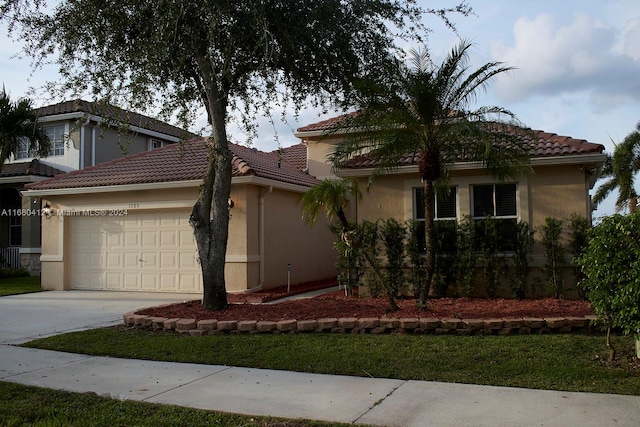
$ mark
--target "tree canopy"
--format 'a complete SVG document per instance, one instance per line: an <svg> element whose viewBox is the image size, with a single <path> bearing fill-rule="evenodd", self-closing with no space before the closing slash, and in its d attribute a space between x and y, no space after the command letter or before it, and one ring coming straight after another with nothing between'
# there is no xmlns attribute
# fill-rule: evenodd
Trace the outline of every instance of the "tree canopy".
<svg viewBox="0 0 640 427"><path fill-rule="evenodd" d="M361 0L357 1L271 0L248 1L218 0L61 0L51 9L46 9L44 0L3 0L0 4L0 18L9 20L11 29L26 41L26 52L36 58L36 64L54 56L64 80L56 87L64 93L85 94L122 106L144 110L158 100L166 114L176 113L185 124L192 120L197 107L205 107L212 130L209 141L210 165L191 215L203 274L204 306L218 310L227 306L224 273L229 218L227 204L231 186L231 155L226 128L231 109L243 107L249 124L252 112L269 109L271 103L290 101L297 105L310 98L318 105L349 103L354 79L384 72L393 54L397 37L416 38L423 29L419 20L424 12L414 0ZM427 10L446 18L447 12L469 13L468 7L462 4L449 10Z"/></svg>

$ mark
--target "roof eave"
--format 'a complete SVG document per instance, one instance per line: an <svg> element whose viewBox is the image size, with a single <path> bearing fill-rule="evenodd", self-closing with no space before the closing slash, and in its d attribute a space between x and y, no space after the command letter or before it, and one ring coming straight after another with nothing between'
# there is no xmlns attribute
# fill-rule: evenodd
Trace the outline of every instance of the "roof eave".
<svg viewBox="0 0 640 427"><path fill-rule="evenodd" d="M140 191L149 190L183 188L197 187L202 184L202 180L192 180L148 183L121 185L86 187L77 187L53 189L31 190L32 189L21 191L24 196L38 197L61 196L65 195L88 194ZM309 186L300 185L288 183L266 178L249 175L249 176L232 177L232 185L252 184L257 186L270 187L276 188L293 192L303 193L309 190Z"/></svg>
<svg viewBox="0 0 640 427"><path fill-rule="evenodd" d="M82 119L88 119L101 124L104 120L101 116L94 115L83 112L74 112L72 113L66 113L39 117L38 121L46 123L49 122L64 121ZM128 129L134 132L144 134L151 137L160 138L173 142L179 142L180 138L164 133L128 124Z"/></svg>
<svg viewBox="0 0 640 427"><path fill-rule="evenodd" d="M548 166L572 164L591 164L600 165L606 158L606 154L602 153L590 153L586 154L572 155L531 158L531 166ZM370 168L344 169L340 169L336 171L336 175L340 177L361 177L370 176L376 168ZM397 174L418 173L418 164L396 167L386 174ZM477 162L458 162L453 165L450 170L473 170L482 169ZM592 180L595 184L596 177Z"/></svg>
<svg viewBox="0 0 640 427"><path fill-rule="evenodd" d="M28 175L18 175L12 176L0 177L0 184L24 183L35 183L52 178L50 176Z"/></svg>

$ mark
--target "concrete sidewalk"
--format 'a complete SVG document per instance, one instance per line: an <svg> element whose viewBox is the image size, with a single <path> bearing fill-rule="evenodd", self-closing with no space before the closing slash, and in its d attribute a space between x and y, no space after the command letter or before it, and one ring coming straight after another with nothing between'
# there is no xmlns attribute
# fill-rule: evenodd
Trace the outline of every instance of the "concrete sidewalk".
<svg viewBox="0 0 640 427"><path fill-rule="evenodd" d="M23 348L12 345L38 337L75 330L106 326L122 322L122 313L141 307L185 299L194 299L193 295L149 294L126 295L132 300L123 300L123 294L103 292L52 292L0 298L0 380L36 386L80 392L94 392L103 396L246 414L390 426L640 426L640 397L583 393L576 393L456 384L311 374L233 367L118 359Z"/></svg>
<svg viewBox="0 0 640 427"><path fill-rule="evenodd" d="M0 345L0 380L42 387L80 392L94 392L102 396L236 413L387 426L630 426L640 426L640 397L561 392L442 383L310 374L246 368L105 358Z"/></svg>

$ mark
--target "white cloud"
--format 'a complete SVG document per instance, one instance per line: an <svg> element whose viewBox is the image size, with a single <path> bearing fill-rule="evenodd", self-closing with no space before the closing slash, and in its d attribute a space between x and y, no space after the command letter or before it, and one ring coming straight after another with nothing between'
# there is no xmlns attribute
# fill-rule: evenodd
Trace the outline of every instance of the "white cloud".
<svg viewBox="0 0 640 427"><path fill-rule="evenodd" d="M553 16L541 13L532 19L524 17L518 19L513 26L513 45L505 45L504 39L492 45L492 57L518 68L512 76L500 79L496 89L501 98L510 101L521 101L533 96L545 96L587 91L592 95L590 101L596 109L605 109L616 103L640 100L640 83L637 77L640 67L640 19L629 20L622 30L606 24L584 13L576 13L570 22L560 26Z"/></svg>

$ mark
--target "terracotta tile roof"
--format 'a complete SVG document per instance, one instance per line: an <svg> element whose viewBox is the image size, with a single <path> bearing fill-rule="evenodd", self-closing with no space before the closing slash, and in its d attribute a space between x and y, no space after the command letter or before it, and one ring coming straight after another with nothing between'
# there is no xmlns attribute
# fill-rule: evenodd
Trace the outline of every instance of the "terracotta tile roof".
<svg viewBox="0 0 640 427"><path fill-rule="evenodd" d="M0 176L1 177L30 176L52 177L60 174L64 174L66 172L42 163L37 158L30 161L4 164Z"/></svg>
<svg viewBox="0 0 640 427"><path fill-rule="evenodd" d="M177 127L147 116L122 109L112 105L105 105L98 103L79 99L77 100L67 101L38 108L37 110L40 117L51 116L72 113L82 113L95 115L110 120L118 121L130 124L134 126L172 136L178 138L191 138L196 136L196 135Z"/></svg>
<svg viewBox="0 0 640 427"><path fill-rule="evenodd" d="M292 146L281 149L282 154L282 158L288 162L296 168L303 171L307 169L307 148L304 144L300 143ZM277 156L279 150L275 150L271 152Z"/></svg>
<svg viewBox="0 0 640 427"><path fill-rule="evenodd" d="M337 124L338 124L343 120L353 117L358 113L356 112L349 113L330 118L319 122L314 123L301 127L296 130L299 132L306 132L327 130L331 129L335 129Z"/></svg>
<svg viewBox="0 0 640 427"><path fill-rule="evenodd" d="M128 156L69 173L44 181L27 185L28 189L39 190L94 187L180 181L201 180L207 171L209 154L205 138L196 138L181 144L173 144L165 147ZM279 162L276 155L237 145L229 144L233 155L233 177L254 176L275 180L280 182L310 187L320 182L284 161Z"/></svg>
<svg viewBox="0 0 640 427"><path fill-rule="evenodd" d="M604 145L589 142L583 139L577 139L569 137L541 131L532 131L532 134L521 134L523 141L527 141L530 145L532 150L531 155L532 159L539 158L565 156L585 154L597 154L602 153L605 149ZM371 156L363 155L355 158L348 162L344 169L372 168L376 166L376 161ZM400 166L418 165L420 159L417 153L406 153L399 161ZM470 159L460 159L459 161L472 160Z"/></svg>
<svg viewBox="0 0 640 427"><path fill-rule="evenodd" d="M583 139L577 139L567 136L563 136L538 130L528 130L528 132L518 132L521 136L523 141L527 141L531 146L532 150L531 157L536 158L563 156L585 154L602 153L605 149L604 145L589 142ZM298 129L299 132L321 131L324 130L335 129L340 122L346 119L353 117L357 112L347 114L338 116L325 120L307 125ZM353 159L348 163L347 168L368 168L375 167L375 161L369 156L364 155ZM408 153L399 160L399 165L412 165L418 163L419 158L412 153Z"/></svg>

